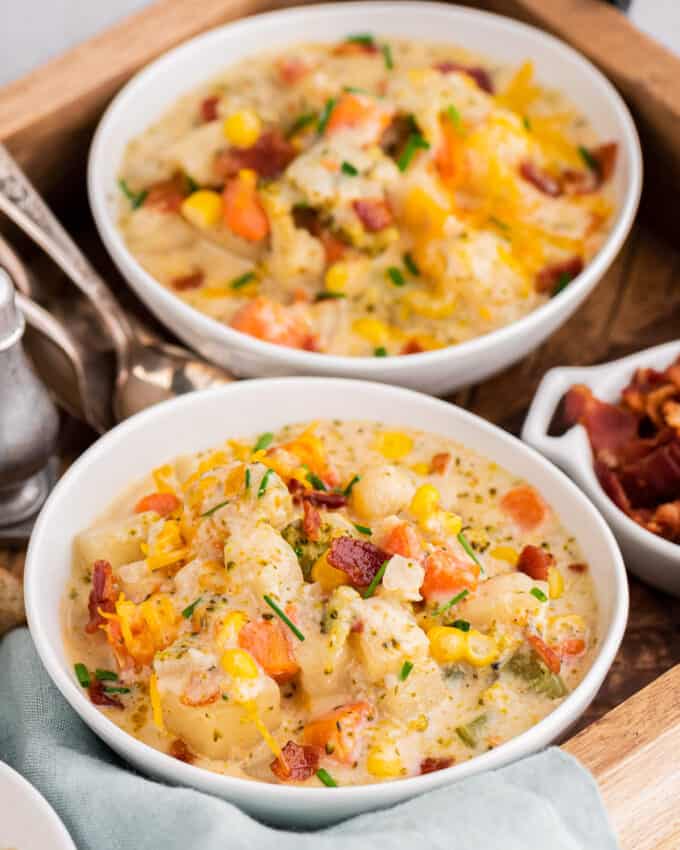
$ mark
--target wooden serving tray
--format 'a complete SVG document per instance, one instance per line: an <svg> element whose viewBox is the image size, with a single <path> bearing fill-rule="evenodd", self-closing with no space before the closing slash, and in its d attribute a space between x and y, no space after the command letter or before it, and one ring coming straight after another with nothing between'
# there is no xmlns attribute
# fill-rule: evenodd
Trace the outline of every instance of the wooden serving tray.
<svg viewBox="0 0 680 850"><path fill-rule="evenodd" d="M616 263L574 317L536 352L505 372L450 399L516 434L543 372L555 365L584 365L604 361L680 336L680 258L676 196L680 180L680 60L636 29L618 11L598 0L465 0L465 4L511 15L551 31L573 44L603 69L630 103L641 133L645 155L646 175L641 214ZM87 206L85 187L86 152L96 121L113 95L134 72L167 49L203 30L240 17L291 4L281 0L158 0L148 8L0 90L0 139L6 143L107 280L134 310L138 309L96 235ZM680 755L680 666L661 676L680 661L680 602L631 579L631 613L623 645L599 695L583 719L581 728L603 716L564 746L589 767L597 779L624 850L680 849ZM67 464L95 438L85 427L64 416L60 451ZM0 222L37 276L58 282L60 277L52 265L4 222ZM0 548L0 563L20 575L24 552Z"/></svg>

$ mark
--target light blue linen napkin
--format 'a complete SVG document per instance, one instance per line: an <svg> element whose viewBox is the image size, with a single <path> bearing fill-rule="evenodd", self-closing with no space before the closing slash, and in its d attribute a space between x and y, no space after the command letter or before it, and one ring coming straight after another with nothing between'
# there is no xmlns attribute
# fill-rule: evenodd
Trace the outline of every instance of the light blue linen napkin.
<svg viewBox="0 0 680 850"><path fill-rule="evenodd" d="M576 761L555 747L500 770L479 775L380 812L363 815L328 829L304 833L281 831L259 823L229 803L193 790L166 786L138 775L109 750L82 722L51 683L37 655L27 629L19 629L0 639L0 757L24 775L50 802L62 818L79 850L407 850L451 850L454 846L472 850L617 850L618 845L610 827L594 780Z"/></svg>

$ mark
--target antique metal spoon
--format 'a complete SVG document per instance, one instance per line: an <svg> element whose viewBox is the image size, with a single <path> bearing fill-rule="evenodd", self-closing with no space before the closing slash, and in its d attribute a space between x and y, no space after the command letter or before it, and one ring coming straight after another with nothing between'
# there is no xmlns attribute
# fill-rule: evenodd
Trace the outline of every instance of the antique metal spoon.
<svg viewBox="0 0 680 850"><path fill-rule="evenodd" d="M194 390L232 381L233 377L228 372L197 357L182 348L146 338L141 338L103 280L94 269L50 210L4 146L0 145L0 209L43 249L90 300L105 331L112 340L116 356L117 371L109 420L111 424L159 401Z"/></svg>

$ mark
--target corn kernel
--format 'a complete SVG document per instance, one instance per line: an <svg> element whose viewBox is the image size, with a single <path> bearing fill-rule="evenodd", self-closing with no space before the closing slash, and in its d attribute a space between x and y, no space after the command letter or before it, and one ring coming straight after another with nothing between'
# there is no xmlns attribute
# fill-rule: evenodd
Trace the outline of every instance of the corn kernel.
<svg viewBox="0 0 680 850"><path fill-rule="evenodd" d="M380 748L371 748L369 751L366 764L368 772L375 777L386 778L394 778L402 775L403 765L400 758L393 754L386 753Z"/></svg>
<svg viewBox="0 0 680 850"><path fill-rule="evenodd" d="M348 575L344 572L333 567L327 562L327 551L319 557L312 567L311 576L314 582L318 582L324 592L329 593L337 587L348 584Z"/></svg>
<svg viewBox="0 0 680 850"><path fill-rule="evenodd" d="M207 229L213 227L220 221L222 214L222 198L220 194L212 190L200 189L187 197L181 204L181 211L184 218L196 227L202 229Z"/></svg>
<svg viewBox="0 0 680 850"><path fill-rule="evenodd" d="M548 587L550 599L558 599L564 594L564 579L561 572L556 567L550 567L548 571Z"/></svg>
<svg viewBox="0 0 680 850"><path fill-rule="evenodd" d="M349 272L346 263L338 262L330 266L327 271L325 277L325 286L327 291L339 294L344 293L349 277Z"/></svg>
<svg viewBox="0 0 680 850"><path fill-rule="evenodd" d="M410 512L420 519L426 519L434 513L438 506L440 498L440 494L436 487L430 484L426 484L419 486L412 498L410 505Z"/></svg>
<svg viewBox="0 0 680 850"><path fill-rule="evenodd" d="M400 460L411 452L413 448L413 442L412 438L402 432L396 431L385 431L378 436L373 447L389 460Z"/></svg>
<svg viewBox="0 0 680 850"><path fill-rule="evenodd" d="M419 315L432 319L438 319L447 318L453 315L457 308L458 302L456 295L451 292L447 292L440 296L436 296L427 291L415 289L405 295L403 301L412 311Z"/></svg>
<svg viewBox="0 0 680 850"><path fill-rule="evenodd" d="M406 227L416 233L423 234L428 233L432 238L441 235L445 221L448 215L448 210L437 202L434 198L422 189L418 187L410 191L405 200L403 211L403 217Z"/></svg>
<svg viewBox="0 0 680 850"><path fill-rule="evenodd" d="M352 325L352 330L360 336L376 346L384 345L390 338L391 333L388 325L379 320L367 317L363 317L354 321Z"/></svg>
<svg viewBox="0 0 680 850"><path fill-rule="evenodd" d="M221 658L221 665L224 670L235 679L253 679L258 677L258 668L256 663L252 657L247 651L240 649L227 649L223 654Z"/></svg>
<svg viewBox="0 0 680 850"><path fill-rule="evenodd" d="M438 663L454 663L467 659L467 653L466 640L467 634L458 629L445 626L434 626L427 634L430 645L430 654Z"/></svg>
<svg viewBox="0 0 680 850"><path fill-rule="evenodd" d="M225 616L218 628L216 635L216 642L219 648L224 648L237 640L240 630L245 626L249 619L245 612L237 610L231 612Z"/></svg>
<svg viewBox="0 0 680 850"><path fill-rule="evenodd" d="M262 125L259 117L252 109L243 109L232 113L225 118L223 124L223 131L224 135L231 144L238 147L247 148L255 144L261 133Z"/></svg>
<svg viewBox="0 0 680 850"><path fill-rule="evenodd" d="M419 475L424 476L429 474L430 470L430 465L426 463L421 462L412 465L411 467L412 471Z"/></svg>
<svg viewBox="0 0 680 850"><path fill-rule="evenodd" d="M473 629L464 634L465 640L465 660L474 666L479 667L487 666L497 660L499 654L496 641L490 636Z"/></svg>
<svg viewBox="0 0 680 850"><path fill-rule="evenodd" d="M422 732L427 730L429 725L429 721L427 715L421 713L418 717L411 721L410 721L408 725L410 730Z"/></svg>
<svg viewBox="0 0 680 850"><path fill-rule="evenodd" d="M492 558L506 562L512 566L516 565L519 559L519 553L514 547L507 545L500 545L493 548L489 553Z"/></svg>
<svg viewBox="0 0 680 850"><path fill-rule="evenodd" d="M461 517L453 513L446 511L437 512L437 516L445 533L451 536L457 536L460 532L462 528L462 521Z"/></svg>

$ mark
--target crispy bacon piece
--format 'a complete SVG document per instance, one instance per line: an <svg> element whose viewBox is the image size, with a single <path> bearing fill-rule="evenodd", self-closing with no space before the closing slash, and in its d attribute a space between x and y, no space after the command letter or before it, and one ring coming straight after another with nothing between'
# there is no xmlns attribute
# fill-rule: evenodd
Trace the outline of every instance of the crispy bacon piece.
<svg viewBox="0 0 680 850"><path fill-rule="evenodd" d="M655 507L661 503L673 500L680 494L680 437L669 442L660 446L645 456L632 463L628 463L621 467L618 476L622 487L634 507Z"/></svg>
<svg viewBox="0 0 680 850"><path fill-rule="evenodd" d="M536 291L543 294L548 293L553 294L556 288L564 283L568 283L583 271L584 265L582 258L576 255L569 259L548 265L539 271L536 277L535 284Z"/></svg>
<svg viewBox="0 0 680 850"><path fill-rule="evenodd" d="M193 763L195 757L186 744L181 738L177 738L170 744L169 754L176 759L189 764Z"/></svg>
<svg viewBox="0 0 680 850"><path fill-rule="evenodd" d="M531 634L527 636L527 640L531 647L539 656L551 672L558 674L561 668L561 660L558 654L552 649L537 635Z"/></svg>
<svg viewBox="0 0 680 850"><path fill-rule="evenodd" d="M548 570L555 562L554 556L543 549L532 545L528 545L523 548L520 554L517 564L517 570L524 573L535 580L547 581L548 577Z"/></svg>
<svg viewBox="0 0 680 850"><path fill-rule="evenodd" d="M178 211L186 195L186 182L181 175L177 175L167 180L159 182L150 187L144 201L143 206L151 208L164 213L174 212Z"/></svg>
<svg viewBox="0 0 680 850"><path fill-rule="evenodd" d="M284 781L304 781L313 775L318 769L321 751L318 747L309 745L300 745L290 739L282 749L280 757L271 762L270 767L275 776Z"/></svg>
<svg viewBox="0 0 680 850"><path fill-rule="evenodd" d="M420 773L421 775L445 769L453 765L454 761L453 757L445 757L441 758L431 757L425 757L420 764Z"/></svg>
<svg viewBox="0 0 680 850"><path fill-rule="evenodd" d="M288 483L289 492L293 495L294 502L307 501L317 507L322 507L328 510L334 510L343 507L347 504L347 497L342 493L332 491L310 490L305 488L300 482L295 479L291 479Z"/></svg>
<svg viewBox="0 0 680 850"><path fill-rule="evenodd" d="M113 573L111 564L105 560L96 560L93 566L92 585L88 602L89 620L84 630L90 634L95 633L100 626L107 622L100 612L111 613L115 612L115 603L118 593L118 582Z"/></svg>
<svg viewBox="0 0 680 850"><path fill-rule="evenodd" d="M303 529L309 540L315 541L319 539L319 532L321 524L321 517L319 512L310 500L303 500Z"/></svg>
<svg viewBox="0 0 680 850"><path fill-rule="evenodd" d="M579 562L573 563L568 565L568 569L576 573L581 574L585 573L588 569L588 565L586 563Z"/></svg>
<svg viewBox="0 0 680 850"><path fill-rule="evenodd" d="M672 541L680 542L680 499L664 504L657 508L647 524L647 528L654 533L658 534Z"/></svg>
<svg viewBox="0 0 680 850"><path fill-rule="evenodd" d="M365 230L369 232L378 232L383 230L393 223L393 216L387 201L381 198L356 199L352 205Z"/></svg>
<svg viewBox="0 0 680 850"><path fill-rule="evenodd" d="M625 445L637 437L638 429L638 418L627 409L603 402L596 398L586 385L574 385L567 392L564 403L564 415L569 426L580 422L586 429L594 453L597 457L604 449L609 453L616 453Z"/></svg>
<svg viewBox="0 0 680 850"><path fill-rule="evenodd" d="M220 99L219 96L208 96L200 103L200 111L201 119L206 123L212 122L218 118L218 112L217 107Z"/></svg>
<svg viewBox="0 0 680 850"><path fill-rule="evenodd" d="M262 133L253 146L246 148L232 147L219 152L216 156L214 164L214 171L220 180L226 180L234 176L242 169L249 169L254 171L260 176L266 178L273 178L281 174L297 154L296 150L279 129L272 129Z"/></svg>
<svg viewBox="0 0 680 850"><path fill-rule="evenodd" d="M332 264L343 257L348 247L344 241L321 222L318 211L310 207L295 207L293 211L293 218L296 228L306 230L321 241L324 248L327 264Z"/></svg>
<svg viewBox="0 0 680 850"><path fill-rule="evenodd" d="M551 197L559 197L563 192L561 182L555 177L529 160L524 160L520 165L519 172L522 178L533 185L540 192Z"/></svg>
<svg viewBox="0 0 680 850"><path fill-rule="evenodd" d="M445 474L451 459L451 454L448 452L434 454L430 462L430 474Z"/></svg>
<svg viewBox="0 0 680 850"><path fill-rule="evenodd" d="M106 683L97 679L92 675L88 689L89 698L94 705L111 707L115 707L120 709L124 708L123 703L116 696L108 694L104 690Z"/></svg>
<svg viewBox="0 0 680 850"><path fill-rule="evenodd" d="M383 563L390 558L389 553L367 541L357 539L347 536L343 536L333 540L327 554L327 562L335 568L341 570L347 574L352 585L356 587L367 587L375 577Z"/></svg>
<svg viewBox="0 0 680 850"><path fill-rule="evenodd" d="M435 64L434 68L442 73L460 72L464 73L475 81L479 88L489 94L494 94L494 86L490 75L488 71L480 66L468 66L452 61L447 60Z"/></svg>
<svg viewBox="0 0 680 850"><path fill-rule="evenodd" d="M599 190L606 181L610 179L614 171L617 157L618 144L613 141L588 150L589 158L593 163L595 167L581 170L573 169L565 169L562 173L562 183L565 193L572 195L588 194Z"/></svg>
<svg viewBox="0 0 680 850"><path fill-rule="evenodd" d="M416 339L409 339L403 346L400 353L403 355L409 355L413 354L422 353L425 349L421 345Z"/></svg>
<svg viewBox="0 0 680 850"><path fill-rule="evenodd" d="M172 288L178 291L185 291L198 288L203 284L205 277L204 272L200 270L172 279L171 284Z"/></svg>

